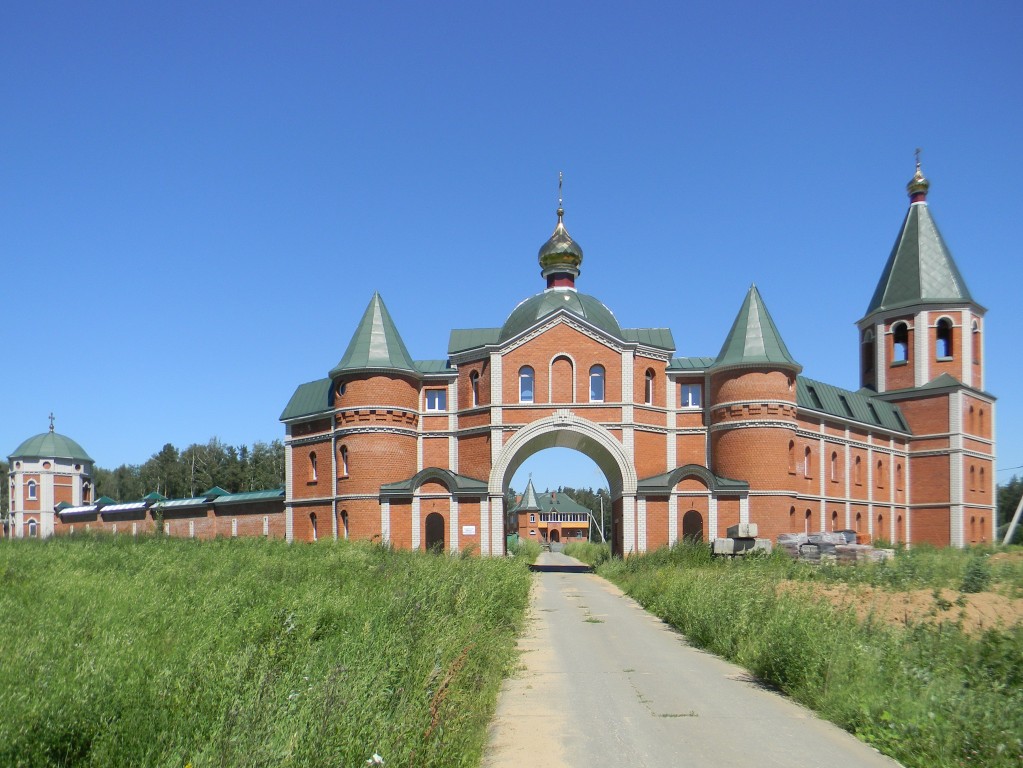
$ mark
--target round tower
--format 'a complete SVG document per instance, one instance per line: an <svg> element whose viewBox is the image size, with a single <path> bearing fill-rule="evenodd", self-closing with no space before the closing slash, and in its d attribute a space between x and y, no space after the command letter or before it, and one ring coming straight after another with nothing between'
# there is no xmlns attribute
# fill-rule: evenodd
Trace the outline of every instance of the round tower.
<svg viewBox="0 0 1023 768"><path fill-rule="evenodd" d="M53 417L51 414L49 431L34 436L21 443L9 457L9 480L10 502L6 535L17 538L45 538L53 535L58 524L57 509L89 503L93 500L93 460L75 440L54 431Z"/></svg>
<svg viewBox="0 0 1023 768"><path fill-rule="evenodd" d="M718 356L710 369L710 427L712 471L719 476L747 481L752 490L794 490L793 458L796 451L796 426L797 376L802 368L790 355L756 288L752 286ZM787 497L759 498L750 508L750 521L759 523L764 536L786 529L790 501Z"/></svg>

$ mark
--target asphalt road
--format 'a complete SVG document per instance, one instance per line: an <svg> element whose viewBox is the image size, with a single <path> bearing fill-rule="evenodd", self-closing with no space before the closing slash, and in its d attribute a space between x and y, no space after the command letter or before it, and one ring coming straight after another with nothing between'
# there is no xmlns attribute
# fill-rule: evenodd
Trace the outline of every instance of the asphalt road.
<svg viewBox="0 0 1023 768"><path fill-rule="evenodd" d="M529 766L533 768L658 766L829 768L892 768L899 765L782 696L760 686L742 669L687 645L682 636L651 615L607 581L593 574L564 570L579 562L558 553L544 553L536 564L557 569L536 574L529 626L520 643L522 669L503 686L484 761L486 768Z"/></svg>

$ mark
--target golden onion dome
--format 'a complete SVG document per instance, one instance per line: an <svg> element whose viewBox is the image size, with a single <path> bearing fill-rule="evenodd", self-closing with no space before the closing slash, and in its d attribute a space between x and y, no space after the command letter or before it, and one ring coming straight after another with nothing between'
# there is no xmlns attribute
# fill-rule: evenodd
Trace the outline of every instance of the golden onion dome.
<svg viewBox="0 0 1023 768"><path fill-rule="evenodd" d="M560 206L557 210L558 221L553 233L549 239L540 247L538 254L538 260L542 270L543 277L561 273L569 274L573 277L578 276L583 258L582 248L570 237L563 223L564 210Z"/></svg>
<svg viewBox="0 0 1023 768"><path fill-rule="evenodd" d="M922 173L920 160L919 159L920 151L918 148L917 153L916 169L914 175L907 185L907 191L910 197L913 202L921 201L925 200L930 184Z"/></svg>

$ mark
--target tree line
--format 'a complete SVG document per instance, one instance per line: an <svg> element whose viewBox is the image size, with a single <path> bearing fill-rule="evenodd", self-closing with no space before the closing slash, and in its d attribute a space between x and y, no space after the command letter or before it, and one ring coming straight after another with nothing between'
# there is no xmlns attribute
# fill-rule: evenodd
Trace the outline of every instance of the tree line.
<svg viewBox="0 0 1023 768"><path fill-rule="evenodd" d="M285 452L282 440L237 446L229 445L214 437L204 444L193 444L181 451L169 442L142 464L124 464L112 470L96 467L93 474L95 497L106 496L120 501L137 500L154 491L170 498L194 497L215 486L232 493L279 488L285 483Z"/></svg>

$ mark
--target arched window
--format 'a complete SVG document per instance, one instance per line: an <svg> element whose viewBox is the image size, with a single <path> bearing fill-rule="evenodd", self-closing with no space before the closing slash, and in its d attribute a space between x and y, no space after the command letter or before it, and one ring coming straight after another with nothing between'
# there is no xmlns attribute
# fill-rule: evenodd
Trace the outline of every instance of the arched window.
<svg viewBox="0 0 1023 768"><path fill-rule="evenodd" d="M83 485L82 499L83 503L90 503L92 499L92 488L90 483L86 482Z"/></svg>
<svg viewBox="0 0 1023 768"><path fill-rule="evenodd" d="M856 485L862 485L862 467L861 456L856 456L854 463L854 481Z"/></svg>
<svg viewBox="0 0 1023 768"><path fill-rule="evenodd" d="M655 375L653 369L647 369L645 376L644 402L648 405L653 405L654 395L654 383Z"/></svg>
<svg viewBox="0 0 1023 768"><path fill-rule="evenodd" d="M838 521L838 512L833 509L831 517L831 530L834 531L839 530L837 529Z"/></svg>
<svg viewBox="0 0 1023 768"><path fill-rule="evenodd" d="M551 361L549 381L550 383L549 402L556 403L567 403L575 401L575 377L573 360L565 355L559 355Z"/></svg>
<svg viewBox="0 0 1023 768"><path fill-rule="evenodd" d="M837 452L833 451L830 458L830 478L832 482L838 482L838 456Z"/></svg>
<svg viewBox="0 0 1023 768"><path fill-rule="evenodd" d="M339 533L346 541L349 537L349 517L346 510L342 510L339 514Z"/></svg>
<svg viewBox="0 0 1023 768"><path fill-rule="evenodd" d="M859 512L857 512L855 520L855 530L858 532L862 532L862 514Z"/></svg>
<svg viewBox="0 0 1023 768"><path fill-rule="evenodd" d="M591 367L589 374L590 388L590 402L603 402L605 394L605 371L604 367L598 364Z"/></svg>
<svg viewBox="0 0 1023 768"><path fill-rule="evenodd" d="M479 389L480 374L476 371L472 371L470 375L470 382L472 397L472 406L477 406L480 404Z"/></svg>
<svg viewBox="0 0 1023 768"><path fill-rule="evenodd" d="M978 417L977 432L980 436L984 436L985 422L985 412L983 408L980 408L978 412Z"/></svg>
<svg viewBox="0 0 1023 768"><path fill-rule="evenodd" d="M981 340L980 327L977 320L973 320L971 325L972 335L972 361L974 365L979 365L981 361Z"/></svg>
<svg viewBox="0 0 1023 768"><path fill-rule="evenodd" d="M804 477L808 478L812 478L812 451L808 446L804 452L804 458L803 467Z"/></svg>
<svg viewBox="0 0 1023 768"><path fill-rule="evenodd" d="M339 449L341 465L341 476L346 478L349 474L349 461L348 450L345 445L341 445Z"/></svg>
<svg viewBox="0 0 1023 768"><path fill-rule="evenodd" d="M975 409L972 404L969 409L967 421L967 430L972 433L976 433L976 416Z"/></svg>
<svg viewBox="0 0 1023 768"><path fill-rule="evenodd" d="M903 468L901 463L896 463L896 489L900 491L904 490L903 479Z"/></svg>
<svg viewBox="0 0 1023 768"><path fill-rule="evenodd" d="M310 522L312 539L314 542L318 540L317 519L316 513L310 513Z"/></svg>
<svg viewBox="0 0 1023 768"><path fill-rule="evenodd" d="M953 357L953 352L952 340L953 332L953 326L952 321L947 318L942 318L937 322L936 331L936 357L940 359Z"/></svg>
<svg viewBox="0 0 1023 768"><path fill-rule="evenodd" d="M311 482L317 482L317 456L315 451L309 453L310 472Z"/></svg>
<svg viewBox="0 0 1023 768"><path fill-rule="evenodd" d="M878 460L876 468L876 486L879 490L884 488L884 481L883 462L882 460Z"/></svg>
<svg viewBox="0 0 1023 768"><path fill-rule="evenodd" d="M969 470L969 490L973 491L976 490L976 468L972 465Z"/></svg>
<svg viewBox="0 0 1023 768"><path fill-rule="evenodd" d="M810 509L806 509L805 513L805 517L804 524L805 528L804 532L809 534L810 530L812 512Z"/></svg>
<svg viewBox="0 0 1023 768"><path fill-rule="evenodd" d="M795 441L790 440L788 446L788 468L790 474L795 474L796 464Z"/></svg>
<svg viewBox="0 0 1023 768"><path fill-rule="evenodd" d="M896 324L892 327L893 345L893 362L907 362L909 349L908 340L908 327L906 323L901 322Z"/></svg>
<svg viewBox="0 0 1023 768"><path fill-rule="evenodd" d="M795 531L796 519L796 512L795 507L790 507L789 520L789 525L790 531Z"/></svg>
<svg viewBox="0 0 1023 768"><path fill-rule="evenodd" d="M36 520L30 520L28 523L28 536L31 538L35 538L37 535L37 530L38 526Z"/></svg>
<svg viewBox="0 0 1023 768"><path fill-rule="evenodd" d="M865 375L873 373L875 364L875 356L874 333L869 329L864 332L861 346L862 362L862 370Z"/></svg>
<svg viewBox="0 0 1023 768"><path fill-rule="evenodd" d="M534 382L535 378L533 368L524 365L519 371L519 401L522 403L530 403L534 402Z"/></svg>
<svg viewBox="0 0 1023 768"><path fill-rule="evenodd" d="M875 538L885 538L884 526L884 522L883 513L879 513L877 516L877 523L875 531Z"/></svg>
<svg viewBox="0 0 1023 768"><path fill-rule="evenodd" d="M33 480L29 480L27 484L27 498L31 500L37 499L37 483Z"/></svg>
<svg viewBox="0 0 1023 768"><path fill-rule="evenodd" d="M979 483L978 488L981 494L983 494L986 492L985 477L985 468L981 467L979 470Z"/></svg>

